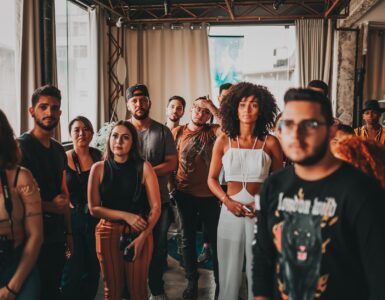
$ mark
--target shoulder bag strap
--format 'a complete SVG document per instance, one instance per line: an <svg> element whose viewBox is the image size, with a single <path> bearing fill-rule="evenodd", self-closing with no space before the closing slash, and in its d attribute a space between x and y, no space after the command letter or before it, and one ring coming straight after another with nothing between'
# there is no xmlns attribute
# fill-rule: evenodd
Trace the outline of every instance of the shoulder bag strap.
<svg viewBox="0 0 385 300"><path fill-rule="evenodd" d="M73 151L72 149L71 154L75 167L76 171L76 173L80 176L82 172L81 170L81 167L79 162L78 157L74 149Z"/></svg>
<svg viewBox="0 0 385 300"><path fill-rule="evenodd" d="M4 202L5 206L9 219L9 221L11 226L12 240L14 235L13 228L13 221L12 217L13 205L11 197L10 189L9 188L8 181L5 170L1 169L0 172L0 174L2 189L4 197Z"/></svg>

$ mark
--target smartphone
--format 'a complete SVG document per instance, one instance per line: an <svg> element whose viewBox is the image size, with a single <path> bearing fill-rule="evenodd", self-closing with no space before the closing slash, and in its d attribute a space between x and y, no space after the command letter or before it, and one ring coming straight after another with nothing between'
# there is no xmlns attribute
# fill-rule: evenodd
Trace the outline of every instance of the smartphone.
<svg viewBox="0 0 385 300"><path fill-rule="evenodd" d="M249 213L252 213L252 210L248 207L246 205L242 205L242 209Z"/></svg>

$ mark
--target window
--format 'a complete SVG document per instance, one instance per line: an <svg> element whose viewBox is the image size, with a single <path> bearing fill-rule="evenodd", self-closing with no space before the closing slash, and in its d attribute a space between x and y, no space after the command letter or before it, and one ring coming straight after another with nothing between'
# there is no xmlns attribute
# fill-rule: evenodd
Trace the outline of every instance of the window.
<svg viewBox="0 0 385 300"><path fill-rule="evenodd" d="M56 16L56 30L58 78L58 84L62 94L62 104L61 131L62 141L67 141L70 139L68 131L68 122L78 115L82 115L90 119L94 125L96 122L96 102L91 91L93 87L91 80L92 64L90 53L90 41L89 16L88 11L68 1L56 0L55 4Z"/></svg>
<svg viewBox="0 0 385 300"><path fill-rule="evenodd" d="M209 44L212 82L212 98L216 99L221 84L227 82L234 83L242 81L247 81L266 86L276 98L279 107L283 109L283 98L284 94L289 87L297 86L298 82L296 74L295 47L295 30L294 26L283 26L274 25L270 26L210 26Z"/></svg>
<svg viewBox="0 0 385 300"><path fill-rule="evenodd" d="M16 61L15 63L16 55L16 21L15 0L2 0L1 3L0 18L1 22L0 31L0 107L4 112L6 114L9 121L14 130L16 135L18 135L20 130L19 127L19 120L18 109L14 109L19 105L16 95L16 85L17 81L16 72Z"/></svg>

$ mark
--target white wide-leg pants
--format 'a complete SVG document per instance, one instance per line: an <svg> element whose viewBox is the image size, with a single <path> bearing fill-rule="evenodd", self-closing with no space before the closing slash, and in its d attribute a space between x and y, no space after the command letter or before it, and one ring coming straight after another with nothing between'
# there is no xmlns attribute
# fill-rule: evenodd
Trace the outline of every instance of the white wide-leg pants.
<svg viewBox="0 0 385 300"><path fill-rule="evenodd" d="M254 235L254 228L255 218L251 219L247 217L237 217L230 212L225 205L222 205L218 228L217 244L219 271L219 300L238 300L239 289L241 285L243 262L246 253L246 273L248 284L248 300L253 300L252 285L252 243ZM254 197L244 188L239 193L229 196L234 200L246 204L254 201Z"/></svg>

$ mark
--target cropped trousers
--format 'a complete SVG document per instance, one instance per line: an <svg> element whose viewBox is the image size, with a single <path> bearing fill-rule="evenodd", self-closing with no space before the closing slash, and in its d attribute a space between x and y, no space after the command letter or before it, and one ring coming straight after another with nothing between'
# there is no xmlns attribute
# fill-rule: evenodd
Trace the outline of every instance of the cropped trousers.
<svg viewBox="0 0 385 300"><path fill-rule="evenodd" d="M128 262L123 259L123 254L119 248L119 242L121 233L127 229L127 225L111 222L102 218L96 228L96 251L103 277L104 287L104 300L122 300L125 279L131 299L140 300L148 300L147 285L148 271L153 249L153 244L152 235L149 235L143 246L142 251L133 262Z"/></svg>

